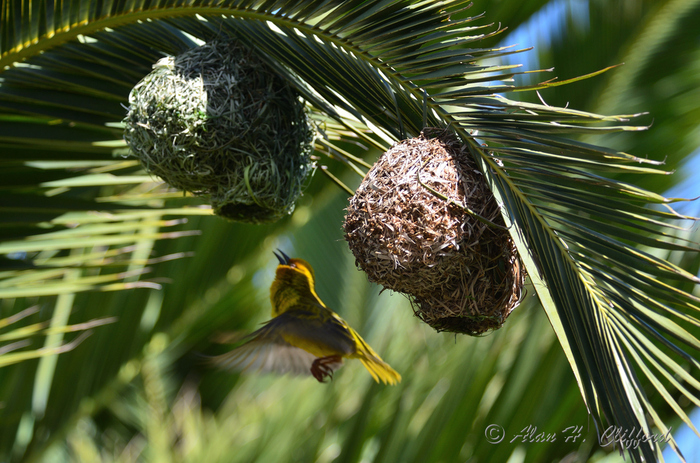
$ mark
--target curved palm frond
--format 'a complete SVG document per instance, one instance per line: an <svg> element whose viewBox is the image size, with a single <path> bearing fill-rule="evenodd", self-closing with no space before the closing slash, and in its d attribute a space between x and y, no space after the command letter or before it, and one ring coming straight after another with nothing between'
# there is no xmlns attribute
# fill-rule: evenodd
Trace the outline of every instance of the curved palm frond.
<svg viewBox="0 0 700 463"><path fill-rule="evenodd" d="M22 1L5 1L0 12L0 63L2 82L0 89L0 159L26 173L29 161L56 159L67 161L99 160L117 166L110 156L124 147L118 125L129 90L164 53L177 54L201 41L232 34L258 49L307 96L320 120L331 119L324 128L329 139L318 147L361 172L332 142L353 133L376 145L418 134L425 125L453 128L466 143L499 200L542 304L574 370L583 396L601 431L608 425L652 433L652 423L663 433L668 430L648 399L645 390L657 391L686 423L691 423L668 389L673 388L697 405L699 384L685 368L697 373L700 342L686 327L699 327L700 298L673 288L674 282L700 282L694 275L637 246L697 252L697 246L669 239L667 220L684 219L676 213L648 207L674 201L605 176L609 171L648 175L665 173L649 166L660 164L618 151L571 140L570 135L639 131L645 128L625 124L629 116L604 116L563 108L513 101L498 94L520 90L510 82L520 71L491 62L514 51L502 48L474 48L481 40L500 31L476 24L467 14L468 2L355 1L192 2L176 7L169 2L151 2L147 8L131 4L80 2L35 4L27 10ZM87 189L95 185L85 175L60 183L29 185L29 191L43 196L48 186L82 193L96 210L104 210L105 197ZM635 460L653 460L659 451L655 443L627 449ZM128 182L135 169L121 169L113 183ZM655 376L649 365L659 370L664 381ZM550 81L533 88L552 86Z"/></svg>

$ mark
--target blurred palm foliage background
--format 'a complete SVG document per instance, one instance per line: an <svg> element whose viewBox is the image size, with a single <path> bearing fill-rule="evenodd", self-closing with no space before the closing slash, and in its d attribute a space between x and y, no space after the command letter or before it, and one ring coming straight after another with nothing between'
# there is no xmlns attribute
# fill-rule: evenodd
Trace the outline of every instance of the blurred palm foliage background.
<svg viewBox="0 0 700 463"><path fill-rule="evenodd" d="M3 1L0 13L2 65L0 77L0 212L0 461L444 462L463 461L595 461L621 459L612 446L600 446L570 363L531 285L528 297L501 330L479 339L437 333L416 320L405 297L381 292L358 271L342 237L341 225L348 194L317 171L292 216L270 226L227 223L200 206L202 201L171 190L143 173L134 159L115 157L126 153L119 124L129 90L165 52L176 53L195 45L197 37L240 27L249 38L263 32L250 25L254 19L284 24L287 2L248 2L249 16L216 20L235 4L95 2L47 3ZM453 21L486 11L485 17L466 26L500 23L509 30L484 37L474 46L487 51L516 43L537 48L525 54L483 53L492 67L527 61L529 69L555 67L554 73L514 76L518 85L536 84L555 75L565 80L624 62L623 66L594 78L539 91L546 104L605 114L650 113L633 122L653 125L649 131L582 132L578 139L661 162L676 175L636 175L625 169L609 169L605 176L662 194L695 174L688 166L700 144L700 29L700 1L662 0L495 0L477 1L470 11L453 13ZM269 317L268 289L274 275L274 248L308 260L316 269L318 295L347 321L405 378L398 387L377 386L359 364L348 363L327 386L310 379L229 374L204 368L199 354L221 351L215 340L227 332L246 333ZM696 405L697 350L685 355L678 349L677 369L658 369L665 396L646 372L636 370L655 421L678 430L684 412ZM380 153L381 139L363 140L371 149L333 135L351 133L350 127L332 128L343 118L323 121L332 140L319 142L320 151L336 150L320 162L353 189L360 181L339 149L372 163ZM697 275L700 257L680 247L654 248L654 238L638 247ZM687 315L682 329L651 316L642 323L660 323L682 345L698 349L698 325ZM419 130L422 121L375 114L386 139ZM697 291L691 279L672 281L658 277L670 299ZM665 339L659 336L648 343L630 335L645 359L653 358ZM672 229L668 240L698 242L694 229ZM491 423L504 427L505 440L494 446L485 433ZM421 114L422 103L399 100L397 104L407 114ZM523 92L505 96L541 106L537 93ZM82 21L88 4L102 13L100 20ZM653 238L660 228L650 222L641 233ZM350 88L342 96L359 101L363 93ZM64 40L64 23L79 32ZM390 14L402 2L381 2ZM333 2L308 2L310 11ZM531 442L543 431L551 442ZM356 110L365 117L373 103ZM652 414L637 403L635 413Z"/></svg>

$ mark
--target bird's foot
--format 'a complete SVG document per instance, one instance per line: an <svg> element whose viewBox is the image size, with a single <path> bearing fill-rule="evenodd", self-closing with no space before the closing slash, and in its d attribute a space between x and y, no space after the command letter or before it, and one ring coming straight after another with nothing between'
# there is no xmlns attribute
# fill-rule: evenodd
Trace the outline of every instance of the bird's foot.
<svg viewBox="0 0 700 463"><path fill-rule="evenodd" d="M333 372L333 368L328 365L331 364L337 364L342 362L342 358L336 355L334 356L330 356L317 358L312 364L311 368L311 372L315 379L322 383L326 382L326 378L330 378L332 381Z"/></svg>

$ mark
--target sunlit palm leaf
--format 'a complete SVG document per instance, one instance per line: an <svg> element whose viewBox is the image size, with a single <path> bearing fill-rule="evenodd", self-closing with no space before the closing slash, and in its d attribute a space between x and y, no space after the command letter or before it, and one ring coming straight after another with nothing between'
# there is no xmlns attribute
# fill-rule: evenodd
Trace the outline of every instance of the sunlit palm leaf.
<svg viewBox="0 0 700 463"><path fill-rule="evenodd" d="M0 368L16 363L69 351L76 347L89 333L84 333L69 343L40 349L17 351L32 344L32 337L44 336L88 330L115 321L111 319L94 320L78 325L70 325L51 327L44 323L38 323L5 331L9 327L23 319L38 312L39 307L31 307L9 317L0 320L0 343L7 343L0 347Z"/></svg>
<svg viewBox="0 0 700 463"><path fill-rule="evenodd" d="M195 2L181 7L153 3L147 11L127 5L103 4L100 12L90 2L62 4L70 9L22 9L20 1L3 3L0 66L12 66L3 73L0 101L8 126L0 134L1 158L16 162L38 159L107 159L112 153L108 142L121 137L112 124L121 120L128 90L163 53L177 53L196 44L192 37L205 41L223 35L234 35L256 47L298 86L318 112L338 122L325 127L336 138L361 121L376 129L376 141L416 135L424 125L451 126L466 142L501 203L539 296L573 368L590 411L601 428L609 424L652 432L646 413L661 430L665 430L634 371L640 369L683 420L689 420L645 364L649 361L666 379L682 367L678 363L695 357L673 343L673 337L696 351L700 342L673 320L673 316L697 326L698 299L686 292L670 290L664 280L698 283L696 276L634 247L640 243L652 248L696 249L667 241L658 218L678 218L646 208L646 204L667 204L669 200L622 182L603 177L609 171L648 174L656 171L639 165L655 163L620 152L572 141L564 136L642 130L622 124L629 116L602 116L557 107L513 101L493 94L515 89L509 82L515 74L511 67L479 61L512 53L504 48L469 48L498 31L477 25L464 11L468 2L415 3L406 1L314 1L216 4ZM653 459L658 450L649 444L629 451L634 459ZM692 401L697 402L697 383L670 382ZM49 187L79 187L80 178L47 180ZM652 349L645 339L655 339L659 347ZM35 139L36 127L42 127L41 138Z"/></svg>
<svg viewBox="0 0 700 463"><path fill-rule="evenodd" d="M619 134L606 137L603 141L606 145L623 149L634 149L639 153L665 162L669 169L679 169L681 161L697 150L700 141L691 127L696 127L700 118L700 110L694 102L698 100L698 69L700 57L697 52L698 31L694 26L700 19L700 3L696 0L638 0L632 9L619 2L558 2L560 6L566 3L577 6L568 11L566 31L551 30L555 37L550 46L542 49L539 58L542 67L554 66L558 76L576 75L618 63L620 68L602 78L580 83L568 91L555 89L543 94L549 103L564 104L605 113L640 111L650 112L644 119L646 123L653 124L653 130L630 137ZM681 171L680 175L665 177L620 177L656 191L665 191L686 173ZM489 7L489 17L494 18L509 26L516 25L499 16L493 16L496 12ZM523 14L519 11L510 14L516 15ZM537 45L531 41L525 45Z"/></svg>

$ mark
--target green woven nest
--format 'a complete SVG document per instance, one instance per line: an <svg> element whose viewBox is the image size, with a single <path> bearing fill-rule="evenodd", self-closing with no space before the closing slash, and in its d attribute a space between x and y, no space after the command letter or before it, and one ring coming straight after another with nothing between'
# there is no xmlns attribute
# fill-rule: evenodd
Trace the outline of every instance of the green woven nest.
<svg viewBox="0 0 700 463"><path fill-rule="evenodd" d="M298 92L250 50L233 41L215 41L190 50L176 57L164 57L154 66L154 70L135 86L129 96L130 106L125 121L125 140L148 172L161 178L173 187L199 195L209 195L216 214L232 220L254 223L271 222L291 213L313 166L310 158L313 150L314 130Z"/></svg>

